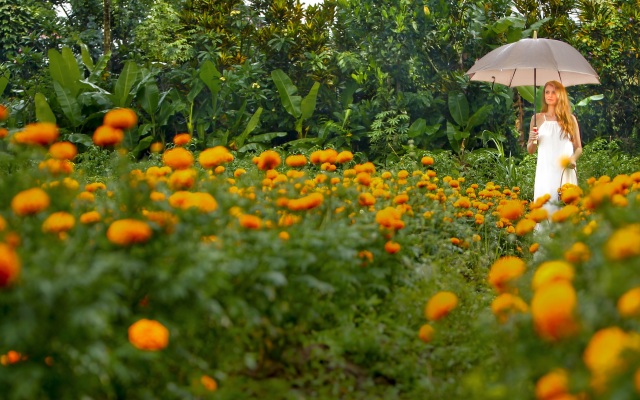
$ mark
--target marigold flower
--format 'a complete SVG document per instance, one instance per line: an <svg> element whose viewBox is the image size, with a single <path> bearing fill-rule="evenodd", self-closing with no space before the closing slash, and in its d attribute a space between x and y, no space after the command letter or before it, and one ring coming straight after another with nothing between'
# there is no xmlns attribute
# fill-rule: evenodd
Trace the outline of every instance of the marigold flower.
<svg viewBox="0 0 640 400"><path fill-rule="evenodd" d="M20 275L21 265L18 255L12 247L4 243L0 243L0 288L6 287L16 281L19 275Z"/></svg>
<svg viewBox="0 0 640 400"><path fill-rule="evenodd" d="M585 244L581 242L575 242L564 254L565 260L571 263L579 263L588 261L591 256L590 248Z"/></svg>
<svg viewBox="0 0 640 400"><path fill-rule="evenodd" d="M192 153L184 148L180 147L178 147L165 151L163 154L162 160L165 165L177 170L187 169L193 165L194 161L194 157Z"/></svg>
<svg viewBox="0 0 640 400"><path fill-rule="evenodd" d="M565 221L571 217L579 213L579 209L577 206L569 204L552 214L551 219L552 221L557 223Z"/></svg>
<svg viewBox="0 0 640 400"><path fill-rule="evenodd" d="M0 104L0 121L4 121L4 120L8 119L9 115L9 111L8 110L4 105Z"/></svg>
<svg viewBox="0 0 640 400"><path fill-rule="evenodd" d="M46 209L50 203L50 199L47 193L40 188L33 188L17 193L12 200L11 205L12 209L16 215L21 216L36 214Z"/></svg>
<svg viewBox="0 0 640 400"><path fill-rule="evenodd" d="M352 152L348 151L342 151L337 155L336 160L336 162L341 164L349 162L353 160L354 156Z"/></svg>
<svg viewBox="0 0 640 400"><path fill-rule="evenodd" d="M8 130L6 128L0 127L0 139L2 139L8 136Z"/></svg>
<svg viewBox="0 0 640 400"><path fill-rule="evenodd" d="M109 241L120 246L126 246L139 243L143 243L149 240L153 234L150 226L146 222L133 219L121 219L113 222L109 227L106 234Z"/></svg>
<svg viewBox="0 0 640 400"><path fill-rule="evenodd" d="M180 133L175 135L173 139L173 143L177 146L184 146L189 143L191 139L191 135L188 133Z"/></svg>
<svg viewBox="0 0 640 400"><path fill-rule="evenodd" d="M605 245L605 253L608 258L612 260L617 261L639 256L640 254L640 246L637 245L640 243L640 224L637 223L628 225L617 230L610 236Z"/></svg>
<svg viewBox="0 0 640 400"><path fill-rule="evenodd" d="M285 231L280 231L278 235L281 240L286 241L290 239L290 235L289 233Z"/></svg>
<svg viewBox="0 0 640 400"><path fill-rule="evenodd" d="M370 173L366 172L361 172L356 175L355 181L361 185L366 186L370 186L372 179Z"/></svg>
<svg viewBox="0 0 640 400"><path fill-rule="evenodd" d="M106 113L103 120L103 124L117 129L124 130L132 128L136 125L138 119L136 113L132 109L126 108L118 108L110 110Z"/></svg>
<svg viewBox="0 0 640 400"><path fill-rule="evenodd" d="M583 361L592 374L592 384L597 389L604 389L607 381L612 375L621 372L626 366L626 362L623 355L626 351L631 349L638 350L637 334L633 336L616 326L601 329L593 334L583 353Z"/></svg>
<svg viewBox="0 0 640 400"><path fill-rule="evenodd" d="M275 151L271 150L267 150L260 154L260 156L255 159L254 158L254 162L260 170L266 171L275 168L281 164L281 158L279 154Z"/></svg>
<svg viewBox="0 0 640 400"><path fill-rule="evenodd" d="M401 247L402 246L398 243L393 241L387 241L384 246L385 251L390 254L394 254L400 251Z"/></svg>
<svg viewBox="0 0 640 400"><path fill-rule="evenodd" d="M509 316L517 312L525 313L528 312L528 307L524 300L518 296L510 293L502 293L492 301L491 310L500 323L505 323Z"/></svg>
<svg viewBox="0 0 640 400"><path fill-rule="evenodd" d="M499 214L501 218L504 218L509 220L514 221L521 217L524 213L524 206L520 200L508 200L499 207Z"/></svg>
<svg viewBox="0 0 640 400"><path fill-rule="evenodd" d="M247 214L243 214L238 217L240 224L243 228L250 229L260 229L262 226L262 219L254 215Z"/></svg>
<svg viewBox="0 0 640 400"><path fill-rule="evenodd" d="M71 214L67 212L62 211L56 212L48 216L45 220L42 225L42 231L46 233L59 233L66 232L73 228L75 224L75 217Z"/></svg>
<svg viewBox="0 0 640 400"><path fill-rule="evenodd" d="M558 260L556 261L548 261L541 264L535 271L532 281L532 287L535 291L547 284L559 281L564 281L571 282L573 279L575 274L573 266L565 261Z"/></svg>
<svg viewBox="0 0 640 400"><path fill-rule="evenodd" d="M636 287L626 292L618 299L617 306L618 311L621 316L626 317L636 317L640 316L640 287Z"/></svg>
<svg viewBox="0 0 640 400"><path fill-rule="evenodd" d="M294 155L288 156L285 160L285 164L290 167L294 168L298 167L302 167L306 165L307 163L307 157L301 154L299 155Z"/></svg>
<svg viewBox="0 0 640 400"><path fill-rule="evenodd" d="M569 393L569 376L566 370L562 369L555 369L538 379L535 390L537 400L551 400L560 399L560 397Z"/></svg>
<svg viewBox="0 0 640 400"><path fill-rule="evenodd" d="M517 223L515 227L515 231L518 236L523 236L533 231L536 225L535 221L527 218L523 218Z"/></svg>
<svg viewBox="0 0 640 400"><path fill-rule="evenodd" d="M169 212L165 211L153 211L143 210L143 214L148 220L157 224L164 229L165 232L169 233L173 232L174 227L178 222L178 218L173 214Z"/></svg>
<svg viewBox="0 0 640 400"><path fill-rule="evenodd" d="M385 228L395 230L402 229L405 225L401 219L401 215L400 211L393 207L386 207L376 213L375 219L378 224Z"/></svg>
<svg viewBox="0 0 640 400"><path fill-rule="evenodd" d="M174 172L170 175L168 179L168 183L169 187L173 190L182 190L192 188L195 184L197 175L197 171L188 167L187 169L181 169Z"/></svg>
<svg viewBox="0 0 640 400"><path fill-rule="evenodd" d="M418 334L419 339L425 343L429 343L432 341L435 334L435 329L429 324L425 324L420 327Z"/></svg>
<svg viewBox="0 0 640 400"><path fill-rule="evenodd" d="M447 291L440 291L430 298L426 304L424 310L425 316L428 320L435 321L439 320L448 315L451 311L457 307L458 301L458 297L453 292Z"/></svg>
<svg viewBox="0 0 640 400"><path fill-rule="evenodd" d="M375 205L376 201L375 197L370 193L368 192L364 192L366 193L360 193L358 197L358 202L361 206L365 207Z"/></svg>
<svg viewBox="0 0 640 400"><path fill-rule="evenodd" d="M428 156L423 156L421 160L422 165L426 166L435 164L434 163L434 159L432 157Z"/></svg>
<svg viewBox="0 0 640 400"><path fill-rule="evenodd" d="M51 145L49 149L49 153L53 158L61 160L72 160L77 154L77 150L76 146L72 143L68 142L56 142Z"/></svg>
<svg viewBox="0 0 640 400"><path fill-rule="evenodd" d="M1 232L5 230L7 225L6 220L0 214L0 232Z"/></svg>
<svg viewBox="0 0 640 400"><path fill-rule="evenodd" d="M46 146L56 141L59 135L59 131L56 124L45 122L39 122L37 123L28 124L22 131L16 133L13 137L16 143L24 144Z"/></svg>
<svg viewBox="0 0 640 400"><path fill-rule="evenodd" d="M72 173L74 169L74 165L69 160L63 159L47 159L47 160L40 162L38 166L39 169L49 171L53 175L68 174Z"/></svg>
<svg viewBox="0 0 640 400"><path fill-rule="evenodd" d="M135 347L141 350L152 351L162 350L168 346L169 338L169 332L167 328L158 321L145 319L141 319L130 326L128 330L128 335L130 343Z"/></svg>
<svg viewBox="0 0 640 400"><path fill-rule="evenodd" d="M203 375L200 379L200 383L204 386L205 389L212 392L217 390L218 386L216 380L211 377L207 375Z"/></svg>
<svg viewBox="0 0 640 400"><path fill-rule="evenodd" d="M531 244L529 247L529 252L533 254L534 253L539 249L539 243L536 242L536 243Z"/></svg>
<svg viewBox="0 0 640 400"><path fill-rule="evenodd" d="M101 220L101 216L99 212L97 211L91 211L83 213L80 217L80 222L85 225L95 223L100 221Z"/></svg>
<svg viewBox="0 0 640 400"><path fill-rule="evenodd" d="M293 211L308 210L315 208L321 205L324 201L324 197L321 193L315 192L308 195L298 199L290 199L286 202L286 206L289 210Z"/></svg>
<svg viewBox="0 0 640 400"><path fill-rule="evenodd" d="M172 207L184 209L195 208L202 212L213 212L218 208L218 204L211 194L204 192L197 192L177 191L169 197L169 203Z"/></svg>
<svg viewBox="0 0 640 400"><path fill-rule="evenodd" d="M526 216L528 220L529 219L539 223L548 219L548 213L547 209L543 208L535 208Z"/></svg>
<svg viewBox="0 0 640 400"><path fill-rule="evenodd" d="M163 151L164 147L163 143L161 142L155 142L150 145L149 150L153 153L159 153Z"/></svg>
<svg viewBox="0 0 640 400"><path fill-rule="evenodd" d="M489 271L488 280L491 285L500 293L507 292L513 282L524 273L526 264L522 259L514 256L505 256L494 262Z"/></svg>
<svg viewBox="0 0 640 400"><path fill-rule="evenodd" d="M215 147L206 149L199 154L198 159L198 163L204 168L214 168L222 164L230 162L234 160L234 157L225 146L216 146Z"/></svg>
<svg viewBox="0 0 640 400"><path fill-rule="evenodd" d="M569 282L562 280L543 285L535 292L531 304L531 311L536 330L540 337L546 340L555 341L574 335L577 331L578 326L574 316L574 312L577 302L577 298L575 290Z"/></svg>
<svg viewBox="0 0 640 400"><path fill-rule="evenodd" d="M530 209L532 210L537 209L541 207L548 202L551 198L550 194L547 193L542 196L541 196L534 201L534 202L530 204Z"/></svg>
<svg viewBox="0 0 640 400"><path fill-rule="evenodd" d="M576 204L580 199L583 193L580 187L573 184L566 183L562 186L561 191L561 201L566 204Z"/></svg>
<svg viewBox="0 0 640 400"><path fill-rule="evenodd" d="M123 141L124 137L124 132L120 129L107 125L100 125L94 132L92 139L94 143L98 146L102 147L117 146Z"/></svg>

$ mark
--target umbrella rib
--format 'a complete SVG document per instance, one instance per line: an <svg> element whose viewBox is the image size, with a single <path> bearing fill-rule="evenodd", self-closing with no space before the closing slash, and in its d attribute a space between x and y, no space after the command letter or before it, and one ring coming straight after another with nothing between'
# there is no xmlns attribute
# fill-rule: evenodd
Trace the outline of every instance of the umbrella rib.
<svg viewBox="0 0 640 400"><path fill-rule="evenodd" d="M514 78L517 71L517 68L514 68L513 73L510 78L508 86L511 87Z"/></svg>

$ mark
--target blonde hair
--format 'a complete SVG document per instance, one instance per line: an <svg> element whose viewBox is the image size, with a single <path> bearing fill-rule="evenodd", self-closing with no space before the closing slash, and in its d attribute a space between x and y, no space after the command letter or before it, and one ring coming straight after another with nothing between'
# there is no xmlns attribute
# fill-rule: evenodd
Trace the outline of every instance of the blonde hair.
<svg viewBox="0 0 640 400"><path fill-rule="evenodd" d="M544 89L548 86L552 86L555 88L558 101L555 107L555 112L560 126L564 134L571 140L573 140L573 135L577 132L577 127L571 111L570 105L566 89L559 81L550 81L545 84ZM548 111L548 105L543 94L543 103L541 111L544 113Z"/></svg>

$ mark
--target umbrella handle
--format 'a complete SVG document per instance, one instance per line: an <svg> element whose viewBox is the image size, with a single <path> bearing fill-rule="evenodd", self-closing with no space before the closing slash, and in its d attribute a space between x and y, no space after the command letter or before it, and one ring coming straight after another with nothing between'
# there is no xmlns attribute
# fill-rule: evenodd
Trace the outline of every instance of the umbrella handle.
<svg viewBox="0 0 640 400"><path fill-rule="evenodd" d="M534 126L533 131L536 135L538 133L538 129L537 126ZM533 144L537 146L538 144L538 140L536 139L535 138L532 142Z"/></svg>

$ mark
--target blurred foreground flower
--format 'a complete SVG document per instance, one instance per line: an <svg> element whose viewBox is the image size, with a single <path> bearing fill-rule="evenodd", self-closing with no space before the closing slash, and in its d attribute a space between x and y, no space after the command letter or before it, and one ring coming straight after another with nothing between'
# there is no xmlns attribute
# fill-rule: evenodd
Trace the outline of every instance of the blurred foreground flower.
<svg viewBox="0 0 640 400"><path fill-rule="evenodd" d="M154 351L162 350L167 347L169 340L169 332L167 328L157 321L145 319L141 319L130 326L128 330L128 337L131 344L135 347L141 350Z"/></svg>
<svg viewBox="0 0 640 400"><path fill-rule="evenodd" d="M18 193L13 198L11 202L11 207L15 214L19 216L31 215L36 214L46 209L50 203L50 199L47 193L43 189L35 187L37 188L28 189Z"/></svg>
<svg viewBox="0 0 640 400"><path fill-rule="evenodd" d="M440 291L428 300L424 310L425 316L428 320L435 321L442 319L450 313L454 309L455 309L458 303L458 298L453 292L445 291Z"/></svg>
<svg viewBox="0 0 640 400"><path fill-rule="evenodd" d="M146 222L133 219L123 219L112 222L107 231L107 237L112 243L123 246L139 243L143 243L150 239L152 235L152 231L150 227Z"/></svg>
<svg viewBox="0 0 640 400"><path fill-rule="evenodd" d="M20 260L14 249L5 243L0 243L0 288L6 287L15 281L19 276L21 267Z"/></svg>

